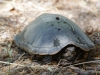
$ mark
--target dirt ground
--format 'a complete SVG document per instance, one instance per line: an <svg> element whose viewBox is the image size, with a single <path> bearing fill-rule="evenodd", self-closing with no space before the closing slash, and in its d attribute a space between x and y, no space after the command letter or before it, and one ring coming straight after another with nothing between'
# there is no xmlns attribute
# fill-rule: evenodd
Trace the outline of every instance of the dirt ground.
<svg viewBox="0 0 100 75"><path fill-rule="evenodd" d="M59 67L58 64L49 65L47 64L45 65L37 64L37 61L33 61L31 56L27 53L15 46L13 42L13 39L15 35L22 31L25 27L26 26L37 17L42 14L44 13L48 13L59 14L63 15L75 22L75 23L79 25L79 26L86 34L90 35L98 31L100 31L100 0L0 0L0 75L100 75L100 64L99 66L100 59L99 55L95 58L99 60L89 62L85 62L71 65L64 67Z"/></svg>

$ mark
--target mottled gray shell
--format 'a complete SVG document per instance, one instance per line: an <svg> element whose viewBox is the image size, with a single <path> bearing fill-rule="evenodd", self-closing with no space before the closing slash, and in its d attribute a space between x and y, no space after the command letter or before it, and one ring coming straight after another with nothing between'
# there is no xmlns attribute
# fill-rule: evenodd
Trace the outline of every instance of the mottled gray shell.
<svg viewBox="0 0 100 75"><path fill-rule="evenodd" d="M79 47L83 50L88 51L94 48L94 44L80 28L73 22L65 17L61 15L55 14L42 14L27 26L26 27L22 32L15 36L14 40L17 45L18 46L23 49L27 51L28 53L33 54L48 55L52 55L57 53L63 48L66 46L71 44L72 45Z"/></svg>

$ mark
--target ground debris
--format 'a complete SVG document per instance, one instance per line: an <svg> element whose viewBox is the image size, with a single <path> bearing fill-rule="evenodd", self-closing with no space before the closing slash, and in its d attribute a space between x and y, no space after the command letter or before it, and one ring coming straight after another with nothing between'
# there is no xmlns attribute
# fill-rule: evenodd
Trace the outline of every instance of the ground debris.
<svg viewBox="0 0 100 75"><path fill-rule="evenodd" d="M100 0L67 0L67 3L66 0L51 0L53 1L47 0L1 0L0 3L0 75L90 75L100 75L100 52L98 53L95 61L79 63L75 64L69 64L63 63L67 66L58 66L58 64L56 65L42 65L33 60L31 60L31 56L14 45L14 43L12 43L12 47L10 47L9 52L5 52L4 49L5 48L11 43L15 35L23 30L25 27L27 25L37 17L42 14L45 13L47 13L60 14L65 16L77 23L82 30L89 35L94 33L100 30ZM12 53L10 58L9 53ZM98 45L98 49L100 48Z"/></svg>
<svg viewBox="0 0 100 75"><path fill-rule="evenodd" d="M93 68L90 70L83 70L76 67L69 67L73 69L71 70L75 70L73 71L75 72L79 75L100 75L100 65L99 67Z"/></svg>
<svg viewBox="0 0 100 75"><path fill-rule="evenodd" d="M28 75L26 74L35 75L33 74L38 75L44 75L42 74L47 75L90 75L88 74L95 75L99 75L100 73L100 65L97 63L100 62L100 60L96 61L93 61L89 62L79 63L63 67L62 66L52 65L32 65L34 66L30 65L23 65L15 63L4 62L0 61L0 63L7 64L9 64L5 66L9 66L7 67L12 66L14 67L11 67L10 71L10 75L15 75L13 74L18 75L24 75L24 74ZM6 71L5 74L6 75L8 74L8 71ZM14 65L16 66L13 66Z"/></svg>

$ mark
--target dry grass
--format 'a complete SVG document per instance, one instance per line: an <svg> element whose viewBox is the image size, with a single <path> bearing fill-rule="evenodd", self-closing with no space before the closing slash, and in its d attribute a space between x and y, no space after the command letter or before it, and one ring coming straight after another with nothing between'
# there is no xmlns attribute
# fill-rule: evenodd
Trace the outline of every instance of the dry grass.
<svg viewBox="0 0 100 75"><path fill-rule="evenodd" d="M87 34L91 34L100 30L100 1L98 0L90 0L92 1L86 0L48 0L3 0L1 1L0 2L0 75L77 75L76 68L75 69L71 67L67 66L68 67L59 67L56 65L41 65L31 59L32 57L23 51L19 50L19 48L14 45L13 40L14 36L25 28L26 24L27 25L38 16L43 13L50 13L61 14L76 22ZM99 66L99 63L97 63L87 62L90 64L82 63L80 67L79 63L77 66L73 65L73 66L79 68L77 69L82 69L86 71L87 71L87 67L92 66L90 67L95 67ZM97 74L93 74L96 75L98 74L98 71L94 70ZM98 60L100 57L98 53L98 55ZM9 46L12 45L11 47ZM96 62L95 60L94 62Z"/></svg>

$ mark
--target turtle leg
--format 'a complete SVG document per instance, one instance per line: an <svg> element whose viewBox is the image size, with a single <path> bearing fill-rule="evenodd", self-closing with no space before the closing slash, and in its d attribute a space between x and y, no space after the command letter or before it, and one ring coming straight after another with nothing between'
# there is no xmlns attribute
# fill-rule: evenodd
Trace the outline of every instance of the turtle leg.
<svg viewBox="0 0 100 75"><path fill-rule="evenodd" d="M50 63L52 60L52 56L50 55L45 55L43 59L42 60L46 63Z"/></svg>
<svg viewBox="0 0 100 75"><path fill-rule="evenodd" d="M85 57L86 61L94 60L92 56L93 52L92 54L92 51L88 52L85 52L84 59Z"/></svg>
<svg viewBox="0 0 100 75"><path fill-rule="evenodd" d="M76 56L75 63L85 61L88 55L88 52L84 51L79 48L77 48L76 52Z"/></svg>
<svg viewBox="0 0 100 75"><path fill-rule="evenodd" d="M84 56L83 52L82 52L79 50L77 50L76 54L75 58L76 56L75 61L75 63L82 61L84 61L80 59L83 59L83 54Z"/></svg>

